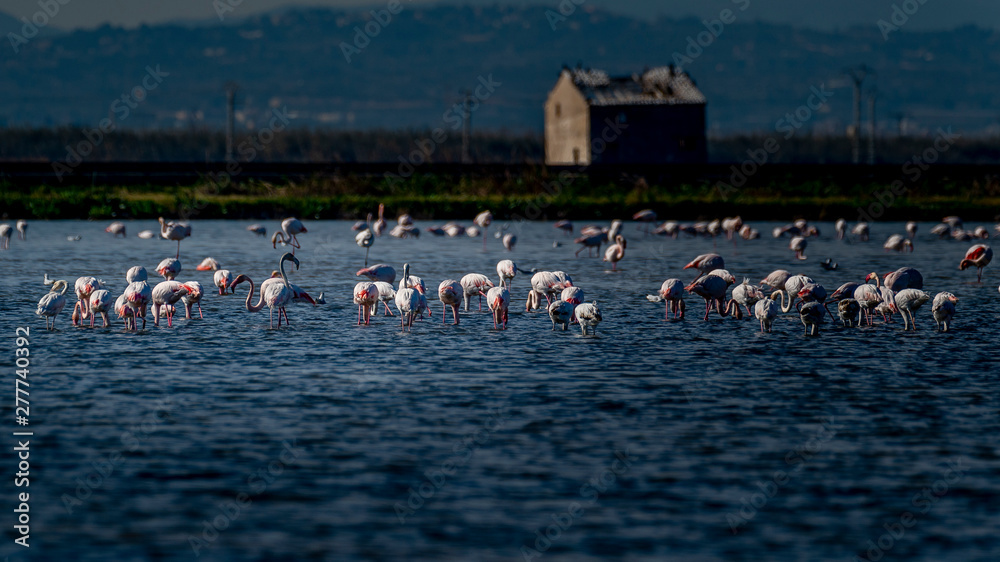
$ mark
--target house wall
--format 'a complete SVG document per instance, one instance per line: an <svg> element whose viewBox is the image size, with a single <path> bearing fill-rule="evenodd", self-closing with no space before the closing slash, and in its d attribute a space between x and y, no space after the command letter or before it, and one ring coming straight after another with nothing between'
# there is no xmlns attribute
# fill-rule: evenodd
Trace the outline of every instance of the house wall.
<svg viewBox="0 0 1000 562"><path fill-rule="evenodd" d="M591 162L589 137L590 124L589 107L585 99L573 83L569 73L564 71L549 95L545 104L545 145L546 163L550 165L571 165L575 164L586 165Z"/></svg>
<svg viewBox="0 0 1000 562"><path fill-rule="evenodd" d="M697 163L707 161L705 105L684 104L675 105L596 106L590 108L590 130L592 134L592 163L612 164Z"/></svg>

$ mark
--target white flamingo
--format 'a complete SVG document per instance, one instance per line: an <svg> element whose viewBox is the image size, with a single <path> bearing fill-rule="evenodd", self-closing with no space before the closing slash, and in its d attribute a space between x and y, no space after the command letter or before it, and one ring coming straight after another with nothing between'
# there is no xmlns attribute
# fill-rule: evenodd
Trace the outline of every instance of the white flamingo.
<svg viewBox="0 0 1000 562"><path fill-rule="evenodd" d="M23 241L26 241L27 235L28 225L27 221L22 219L16 222L16 228L18 232L18 238Z"/></svg>
<svg viewBox="0 0 1000 562"><path fill-rule="evenodd" d="M125 224L119 221L115 221L110 224L106 227L105 232L110 233L115 237L121 236L123 238L127 237Z"/></svg>
<svg viewBox="0 0 1000 562"><path fill-rule="evenodd" d="M939 331L949 331L952 319L956 312L955 304L959 300L954 294L947 292L940 292L934 297L932 307L932 313Z"/></svg>
<svg viewBox="0 0 1000 562"><path fill-rule="evenodd" d="M358 316L357 325L361 325L363 319L365 325L370 325L371 309L378 304L379 292L374 283L367 281L363 281L356 284L353 293L353 301L358 307Z"/></svg>
<svg viewBox="0 0 1000 562"><path fill-rule="evenodd" d="M233 276L230 270L224 269L218 269L213 276L213 284L219 289L219 295L224 295L232 283L233 279Z"/></svg>
<svg viewBox="0 0 1000 562"><path fill-rule="evenodd" d="M391 284L395 282L396 276L396 271L392 266L385 264L377 264L370 267L363 268L356 273L356 276L364 276L373 281L380 281Z"/></svg>
<svg viewBox="0 0 1000 562"><path fill-rule="evenodd" d="M478 213L473 222L477 225L482 228L485 233L488 233L489 227L493 221L493 214L488 210ZM483 239L483 249L486 250L486 241L487 237L484 233Z"/></svg>
<svg viewBox="0 0 1000 562"><path fill-rule="evenodd" d="M684 283L680 280L675 278L671 278L664 281L661 286L657 295L647 295L647 299L653 302L665 302L665 320L669 320L670 311L674 313L675 319L682 319L685 311L685 304L683 300Z"/></svg>
<svg viewBox="0 0 1000 562"><path fill-rule="evenodd" d="M172 327L172 319L173 315L172 308L182 297L190 291L190 288L179 282L171 280L167 280L159 283L152 290L152 307L154 319L154 325L158 327L162 307L168 306L167 311L168 327Z"/></svg>
<svg viewBox="0 0 1000 562"><path fill-rule="evenodd" d="M464 294L464 310L468 312L470 296L479 295L479 311L482 312L482 298L485 294L485 290L495 287L486 275L476 273L471 273L461 277L460 284L462 285Z"/></svg>
<svg viewBox="0 0 1000 562"><path fill-rule="evenodd" d="M90 306L91 326L93 329L96 315L100 313L103 323L102 327L107 327L109 323L108 311L112 308L112 299L110 291L103 289L94 290L90 296L89 305Z"/></svg>
<svg viewBox="0 0 1000 562"><path fill-rule="evenodd" d="M557 300L548 305L548 313L553 325L552 330L556 329L557 324L561 324L565 332L574 317L575 305L562 300Z"/></svg>
<svg viewBox="0 0 1000 562"><path fill-rule="evenodd" d="M412 330L412 324L415 317L419 314L420 302L420 296L417 290L407 287L407 281L409 274L409 263L403 265L403 274L400 280L398 289L395 296L395 303L401 319L401 327L404 331L408 328Z"/></svg>
<svg viewBox="0 0 1000 562"><path fill-rule="evenodd" d="M510 293L506 288L498 287L492 287L487 293L487 302L492 314L494 322L494 329L500 329L505 330L508 320L508 311L510 300Z"/></svg>
<svg viewBox="0 0 1000 562"><path fill-rule="evenodd" d="M231 285L231 289L243 281L249 282L250 288L245 304L246 309L251 312L259 312L266 305L270 309L269 326L273 328L273 315L276 308L279 316L278 328L283 314L287 325L288 321L286 306L292 299L294 295L285 272L285 261L292 261L298 270L300 262L292 253L284 253L279 260L279 268L280 282L262 283L258 303L252 304L254 289L254 283L249 277L243 274L238 275Z"/></svg>
<svg viewBox="0 0 1000 562"><path fill-rule="evenodd" d="M201 271L215 271L220 270L221 266L218 261L211 257L206 257L197 267L196 265L196 270Z"/></svg>
<svg viewBox="0 0 1000 562"><path fill-rule="evenodd" d="M764 332L771 333L773 322L780 312L780 308L778 304L773 298L765 298L757 301L754 307L754 316L759 320L762 334Z"/></svg>
<svg viewBox="0 0 1000 562"><path fill-rule="evenodd" d="M914 313L918 309L925 303L930 300L930 296L922 290L914 289L905 289L895 294L894 304L896 308L901 314L904 320L904 330L916 330Z"/></svg>
<svg viewBox="0 0 1000 562"><path fill-rule="evenodd" d="M175 257L179 260L179 255L180 241L187 237L191 237L191 229L190 225L174 222L166 222L163 217L159 217L160 229L160 236L165 239L177 241L177 253Z"/></svg>
<svg viewBox="0 0 1000 562"><path fill-rule="evenodd" d="M452 306L454 321L453 325L459 325L458 307L464 295L464 290L462 286L458 281L452 279L448 279L441 282L438 289L439 300L442 302L442 323L446 322L445 311L445 306Z"/></svg>
<svg viewBox="0 0 1000 562"><path fill-rule="evenodd" d="M57 280L52 283L49 292L40 299L36 310L36 314L45 318L47 330L54 330L54 325L55 319L65 306L66 302L65 294L68 288L68 283L64 280Z"/></svg>
<svg viewBox="0 0 1000 562"><path fill-rule="evenodd" d="M612 263L612 271L616 270L617 263L625 257L626 241L624 237L620 235L616 235L614 239L615 243L611 245L606 249L603 261Z"/></svg>
<svg viewBox="0 0 1000 562"><path fill-rule="evenodd" d="M203 320L203 313L200 304L201 299L203 295L203 289L200 283L196 281L190 281L183 284L190 290L181 298L185 306L185 319L192 319L192 306L197 305L199 312L199 318Z"/></svg>
<svg viewBox="0 0 1000 562"><path fill-rule="evenodd" d="M133 311L133 318L138 317L143 319L143 329L145 329L146 321L146 315L148 308L152 301L152 290L144 279L143 281L136 281L129 284L124 293L127 304ZM136 328L135 324L132 329Z"/></svg>
<svg viewBox="0 0 1000 562"><path fill-rule="evenodd" d="M182 269L181 262L175 258L166 258L159 263L155 271L165 279L167 280L171 280L175 279Z"/></svg>
<svg viewBox="0 0 1000 562"><path fill-rule="evenodd" d="M574 314L580 323L583 335L587 336L589 328L593 335L596 335L596 327L602 320L602 316L600 310L596 301L596 302L580 304L575 307Z"/></svg>
<svg viewBox="0 0 1000 562"><path fill-rule="evenodd" d="M289 245L293 247L292 252L293 256L296 248L302 248L297 239L297 234L306 233L309 231L300 220L294 217L290 217L283 220L281 224L282 230L275 233L272 237L272 245L275 249L278 242L282 243L282 245Z"/></svg>

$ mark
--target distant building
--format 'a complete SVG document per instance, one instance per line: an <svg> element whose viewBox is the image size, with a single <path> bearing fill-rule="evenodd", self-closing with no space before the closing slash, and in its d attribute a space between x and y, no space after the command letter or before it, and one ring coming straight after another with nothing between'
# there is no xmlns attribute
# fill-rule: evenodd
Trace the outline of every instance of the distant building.
<svg viewBox="0 0 1000 562"><path fill-rule="evenodd" d="M610 77L600 70L564 68L545 105L545 143L546 163L552 165L581 165L615 163L637 164L706 162L707 156L705 110L706 99L688 75L669 66L650 69L641 74L622 77Z"/></svg>

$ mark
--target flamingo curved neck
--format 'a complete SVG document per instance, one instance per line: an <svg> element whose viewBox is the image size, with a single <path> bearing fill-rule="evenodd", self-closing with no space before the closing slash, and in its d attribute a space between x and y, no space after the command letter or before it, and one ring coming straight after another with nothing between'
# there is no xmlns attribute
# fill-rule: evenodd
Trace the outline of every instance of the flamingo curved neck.
<svg viewBox="0 0 1000 562"><path fill-rule="evenodd" d="M780 302L779 304L783 313L787 313L790 312L792 305L792 299L790 295L783 290L780 289L772 293L772 299L774 295L778 295ZM786 297L788 298L787 305L785 301Z"/></svg>
<svg viewBox="0 0 1000 562"><path fill-rule="evenodd" d="M288 280L287 276L285 272L285 260L281 260L279 264L279 273L283 283L286 288L290 288L290 284ZM261 299L263 296L261 293Z"/></svg>
<svg viewBox="0 0 1000 562"><path fill-rule="evenodd" d="M259 296L259 299L256 305L252 304L252 300L255 289L254 283L251 279L247 278L247 281L250 285L250 290L247 296L245 305L247 310L251 312L259 312L264 306L264 296L262 292Z"/></svg>

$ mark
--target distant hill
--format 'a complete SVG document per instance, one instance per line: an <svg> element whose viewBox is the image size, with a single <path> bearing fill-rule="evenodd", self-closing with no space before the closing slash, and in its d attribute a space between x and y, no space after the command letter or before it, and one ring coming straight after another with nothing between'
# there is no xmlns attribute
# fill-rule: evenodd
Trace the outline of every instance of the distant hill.
<svg viewBox="0 0 1000 562"><path fill-rule="evenodd" d="M25 23L18 18L0 11L0 36L3 40L3 44L2 49L6 50L5 54L13 54L13 50L7 34L12 33L22 35ZM53 24L48 24L38 30L39 32L38 37L51 37L65 32ZM33 5L37 10L37 4Z"/></svg>
<svg viewBox="0 0 1000 562"><path fill-rule="evenodd" d="M543 103L563 64L583 65L625 74L679 60L708 98L709 133L775 132L781 119L807 102L813 87L832 91L827 105L811 115L796 133L843 133L850 119L852 91L842 69L864 63L877 70L879 128L884 134L896 131L901 122L911 134L949 126L966 134L1000 134L1000 31L969 27L943 32L894 31L887 42L876 25L830 32L754 22L740 13L713 38L698 19L648 21L607 13L584 4L562 21L551 21L552 6L516 7L413 7L403 4L404 9L384 25L373 22L367 12L297 9L239 18L238 10L223 24L173 24L124 29L107 26L35 38L17 54L4 56L5 79L0 86L0 126L95 126L107 116L128 128L221 128L224 122L224 84L228 79L239 83L238 118L243 129L267 124L273 108L288 107L292 125L346 129L452 127L453 107L465 90L473 90L487 77L500 84L472 115L474 128L541 131ZM148 66L170 74L123 118L121 96L141 84ZM367 27L378 35L362 38L355 29ZM0 16L0 29L18 21ZM346 61L345 43L356 49ZM709 46L690 46L700 38Z"/></svg>

